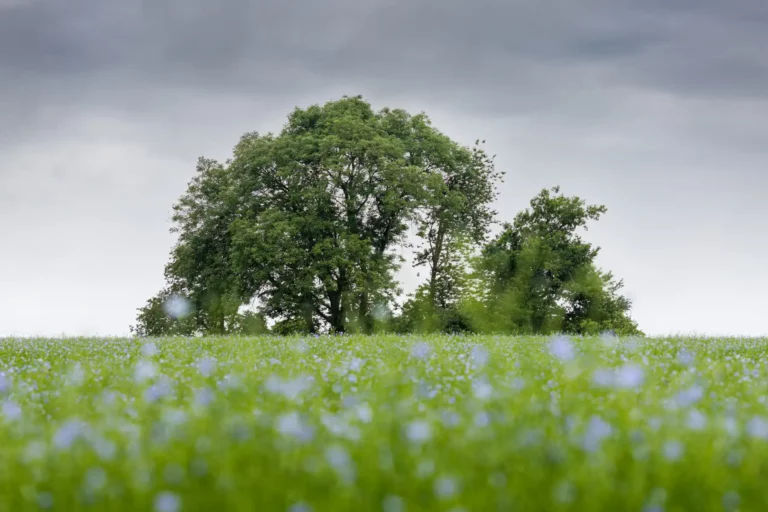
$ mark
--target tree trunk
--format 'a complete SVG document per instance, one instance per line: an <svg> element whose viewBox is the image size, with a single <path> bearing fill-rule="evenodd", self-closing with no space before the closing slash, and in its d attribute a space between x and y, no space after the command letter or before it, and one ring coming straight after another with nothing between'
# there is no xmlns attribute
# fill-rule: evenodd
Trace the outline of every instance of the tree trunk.
<svg viewBox="0 0 768 512"><path fill-rule="evenodd" d="M339 290L328 292L328 297L330 305L330 327L333 333L340 333L345 331L345 310L342 298L342 292Z"/></svg>
<svg viewBox="0 0 768 512"><path fill-rule="evenodd" d="M363 291L360 295L359 320L359 327L363 334L371 334L373 330L373 321L370 310L370 303L368 291Z"/></svg>
<svg viewBox="0 0 768 512"><path fill-rule="evenodd" d="M429 297L429 305L432 310L434 310L436 306L436 302L437 282L443 249L443 246L445 234L445 228L444 223L440 222L438 226L438 231L436 236L434 248L430 264Z"/></svg>
<svg viewBox="0 0 768 512"><path fill-rule="evenodd" d="M303 304L302 311L302 317L304 321L306 330L310 334L314 334L316 330L314 322L313 309L311 302L307 302Z"/></svg>

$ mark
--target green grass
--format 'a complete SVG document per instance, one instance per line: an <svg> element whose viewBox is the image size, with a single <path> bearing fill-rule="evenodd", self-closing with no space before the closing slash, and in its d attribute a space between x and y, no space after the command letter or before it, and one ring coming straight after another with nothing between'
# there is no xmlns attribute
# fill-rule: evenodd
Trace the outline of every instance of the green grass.
<svg viewBox="0 0 768 512"><path fill-rule="evenodd" d="M0 511L67 510L367 511L677 511L768 510L768 396L767 339L652 339L476 337L346 336L342 337L157 339L152 342L120 339L0 340Z"/></svg>

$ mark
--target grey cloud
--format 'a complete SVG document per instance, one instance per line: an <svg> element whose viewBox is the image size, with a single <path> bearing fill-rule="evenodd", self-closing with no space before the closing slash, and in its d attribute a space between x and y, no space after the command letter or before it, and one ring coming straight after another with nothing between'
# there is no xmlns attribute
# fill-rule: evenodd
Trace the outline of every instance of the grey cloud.
<svg viewBox="0 0 768 512"><path fill-rule="evenodd" d="M186 144L195 144L212 134L201 122L222 120L223 113L210 112L208 104L252 105L256 125L256 115L311 96L321 101L337 93L369 93L373 97L402 97L478 115L551 124L555 130L572 129L590 135L615 133L618 127L639 129L647 137L669 143L659 130L676 128L677 143L694 145L708 139L748 151L762 151L766 138L754 125L752 113L768 101L768 56L762 51L768 41L768 5L759 0L643 2L606 0L531 2L494 0L464 1L395 0L265 1L145 0L137 3L112 0L35 0L0 12L0 102L0 147L27 140L30 130L41 140L80 113L103 112L143 120L144 130L162 132L169 123L184 127ZM230 124L248 130L235 112L226 111ZM168 146L167 134L146 138ZM182 138L174 136L173 145L183 144Z"/></svg>
<svg viewBox="0 0 768 512"><path fill-rule="evenodd" d="M729 2L638 2L600 0L536 2L481 0L475 2L415 0L249 1L160 0L136 2L109 0L39 0L0 12L0 74L7 78L0 90L0 106L6 114L0 122L0 144L7 144L32 129L39 130L68 117L56 108L75 105L147 116L176 108L189 108L189 96L257 98L260 102L294 98L348 84L346 93L370 92L375 95L405 95L425 99L439 98L444 106L457 106L486 115L551 117L561 122L601 123L626 107L628 92L637 91L718 100L764 99L768 88L768 58L762 50L768 41L765 23L768 7L756 0Z"/></svg>
<svg viewBox="0 0 768 512"><path fill-rule="evenodd" d="M621 85L630 84L706 94L758 94L768 81L762 48L767 41L768 7L755 1L652 3L601 0L536 2L489 0L475 1L384 0L311 2L225 0L220 2L167 0L136 2L81 0L59 2L41 0L0 14L0 69L29 77L53 75L79 79L81 84L108 74L139 87L168 84L206 90L248 92L259 86L260 93L312 87L312 77L319 81L344 79L455 90L469 86L505 89L515 92L534 84L577 89L589 84L589 78L610 79ZM583 83L562 80L564 73L581 66Z"/></svg>

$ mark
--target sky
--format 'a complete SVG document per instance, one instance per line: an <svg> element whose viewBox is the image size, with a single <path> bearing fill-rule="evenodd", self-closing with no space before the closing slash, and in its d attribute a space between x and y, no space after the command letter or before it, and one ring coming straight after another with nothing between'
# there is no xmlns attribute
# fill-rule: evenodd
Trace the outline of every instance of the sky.
<svg viewBox="0 0 768 512"><path fill-rule="evenodd" d="M496 206L500 220L511 220L540 189L560 185L563 192L609 208L584 236L602 249L597 263L625 281L624 293L634 301L632 316L647 334L768 335L768 228L768 129L768 4L763 0L547 0L325 0L0 0L0 336L126 335L139 307L163 286L163 269L175 238L169 233L171 206L184 191L200 155L225 160L243 132L280 130L292 109L360 93L373 105L427 113L438 129L465 145L482 138L506 176ZM400 275L407 288L414 283L415 270L405 267Z"/></svg>

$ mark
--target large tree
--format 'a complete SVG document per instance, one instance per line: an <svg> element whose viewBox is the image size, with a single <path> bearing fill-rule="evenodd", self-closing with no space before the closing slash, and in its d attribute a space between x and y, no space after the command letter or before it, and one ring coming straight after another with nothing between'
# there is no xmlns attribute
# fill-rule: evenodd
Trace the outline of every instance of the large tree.
<svg viewBox="0 0 768 512"><path fill-rule="evenodd" d="M250 333L262 330L263 320L255 312L244 310L228 254L231 243L230 225L237 216L237 202L232 192L236 180L229 167L210 159L200 158L197 163L196 171L185 192L173 206L171 231L178 234L178 239L171 252L171 257L165 268L166 287L148 301L145 307L140 309L137 325L131 329L140 335L178 334L183 335L201 334ZM183 301L186 310L184 314L174 314L168 311L169 301Z"/></svg>
<svg viewBox="0 0 768 512"><path fill-rule="evenodd" d="M430 141L431 153L425 164L434 172L425 204L417 211L417 247L413 263L415 267L426 267L428 272L426 281L416 289L413 295L402 307L402 313L397 319L395 329L411 331L415 330L434 331L462 329L466 327L456 307L467 284L467 268L469 256L485 241L496 212L489 205L496 197L496 185L504 174L495 170L494 158L488 156L477 141L472 149L458 148L447 137L437 134Z"/></svg>
<svg viewBox="0 0 768 512"><path fill-rule="evenodd" d="M179 238L166 269L168 292L187 297L195 308L195 325L200 332L227 332L237 321L244 305L254 303L260 312L286 329L370 332L375 322L375 311L387 308L399 290L393 276L400 262L396 249L404 243L409 225L424 222L424 212L438 204L434 195L447 189L445 177L484 172L485 161L478 153L454 143L434 129L426 115L385 108L377 112L359 96L294 110L280 134L246 134L235 148L233 159L225 165L202 159L197 175L175 209L174 222ZM160 301L157 297L143 309L139 321Z"/></svg>
<svg viewBox="0 0 768 512"><path fill-rule="evenodd" d="M578 230L586 230L589 221L597 220L607 211L603 205L588 205L579 197L565 197L558 187L543 190L531 201L530 207L517 215L512 223L505 224L502 232L484 248L476 263L477 276L482 283L480 296L476 298L471 309L473 318L481 329L520 333L549 333L561 331L576 333L592 333L602 330L613 330L622 334L639 334L636 324L628 315L632 302L617 293L624 283L597 268L595 262L599 249L582 239Z"/></svg>
<svg viewBox="0 0 768 512"><path fill-rule="evenodd" d="M472 248L484 243L496 212L489 205L496 197L496 185L504 173L496 172L493 157L488 157L477 140L473 150L456 152L449 140L435 142L432 147L441 147L443 151L435 152L443 160L435 160L434 165L438 179L433 180L433 188L419 217L418 234L421 241L415 256L414 265L428 267L428 280L417 290L409 307L422 309L424 315L430 315L437 318L437 327L442 328L444 323L441 319L454 309L461 295L465 282L467 256L471 254Z"/></svg>

